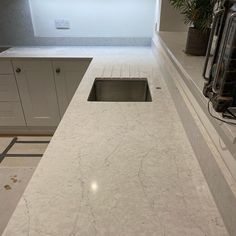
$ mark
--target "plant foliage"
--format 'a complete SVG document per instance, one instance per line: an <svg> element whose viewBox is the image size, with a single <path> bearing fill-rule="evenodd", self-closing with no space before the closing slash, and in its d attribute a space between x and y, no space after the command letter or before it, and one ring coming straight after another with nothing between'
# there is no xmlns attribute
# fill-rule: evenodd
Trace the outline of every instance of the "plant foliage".
<svg viewBox="0 0 236 236"><path fill-rule="evenodd" d="M214 11L216 4L221 4L219 3L223 1L221 0L169 0L172 6L173 5L176 9L180 10L180 14L184 15L184 20L185 24L189 24L193 26L193 27L202 31L203 31L210 27L213 19Z"/></svg>

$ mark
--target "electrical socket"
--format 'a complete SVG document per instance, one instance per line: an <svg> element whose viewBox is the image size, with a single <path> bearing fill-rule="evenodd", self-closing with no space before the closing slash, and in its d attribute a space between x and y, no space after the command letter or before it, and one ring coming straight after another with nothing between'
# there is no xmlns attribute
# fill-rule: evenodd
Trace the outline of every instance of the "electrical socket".
<svg viewBox="0 0 236 236"><path fill-rule="evenodd" d="M63 19L56 19L55 21L55 25L56 29L70 29L70 24L69 20Z"/></svg>

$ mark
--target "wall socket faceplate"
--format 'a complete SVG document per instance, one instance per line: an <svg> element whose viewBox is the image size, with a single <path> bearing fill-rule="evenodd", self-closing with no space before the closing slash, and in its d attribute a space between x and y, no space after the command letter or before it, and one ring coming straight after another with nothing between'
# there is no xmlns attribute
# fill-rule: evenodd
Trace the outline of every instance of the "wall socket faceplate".
<svg viewBox="0 0 236 236"><path fill-rule="evenodd" d="M70 29L70 24L69 20L63 19L56 19L55 21L55 25L56 29Z"/></svg>

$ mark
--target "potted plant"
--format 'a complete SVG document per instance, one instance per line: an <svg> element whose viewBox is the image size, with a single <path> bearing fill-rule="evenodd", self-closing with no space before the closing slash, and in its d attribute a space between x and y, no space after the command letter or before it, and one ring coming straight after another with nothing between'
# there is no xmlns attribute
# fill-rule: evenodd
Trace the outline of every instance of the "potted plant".
<svg viewBox="0 0 236 236"><path fill-rule="evenodd" d="M210 29L213 17L216 4L220 2L220 0L169 0L171 5L178 9L183 16L184 14L184 22L190 26L188 32L188 34L186 46L185 53L200 56L205 56L208 44L210 32Z"/></svg>

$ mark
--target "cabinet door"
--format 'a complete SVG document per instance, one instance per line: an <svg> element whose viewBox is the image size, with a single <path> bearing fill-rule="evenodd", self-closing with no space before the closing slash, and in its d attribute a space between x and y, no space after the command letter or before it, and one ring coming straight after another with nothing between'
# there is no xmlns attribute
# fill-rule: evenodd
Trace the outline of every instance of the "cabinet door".
<svg viewBox="0 0 236 236"><path fill-rule="evenodd" d="M53 61L54 73L56 82L56 86L58 97L60 112L60 113L62 117L67 108L84 75L89 66L91 59L71 59L63 60L59 59Z"/></svg>
<svg viewBox="0 0 236 236"><path fill-rule="evenodd" d="M15 79L14 74L10 75L1 75L0 73L0 101L19 101L19 97L17 88Z"/></svg>
<svg viewBox="0 0 236 236"><path fill-rule="evenodd" d="M19 59L20 60L14 60L13 63L15 73L18 86L23 108L25 114L26 122L28 126L57 126L60 120L59 111L56 92L52 64L49 60L32 59L28 59L23 60Z"/></svg>
<svg viewBox="0 0 236 236"><path fill-rule="evenodd" d="M22 108L20 102L0 102L0 126L26 126L23 113Z"/></svg>
<svg viewBox="0 0 236 236"><path fill-rule="evenodd" d="M13 71L12 65L10 60L0 59L0 74L11 74L15 73Z"/></svg>

